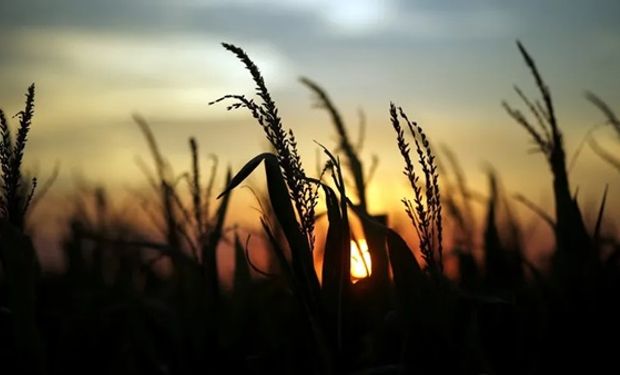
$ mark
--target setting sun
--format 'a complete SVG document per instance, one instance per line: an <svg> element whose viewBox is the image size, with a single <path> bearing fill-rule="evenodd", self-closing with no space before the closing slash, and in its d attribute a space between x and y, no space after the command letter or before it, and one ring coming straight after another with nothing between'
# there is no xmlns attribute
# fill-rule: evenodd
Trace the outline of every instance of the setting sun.
<svg viewBox="0 0 620 375"><path fill-rule="evenodd" d="M367 243L365 239L361 239L356 242L351 240L351 263L350 270L351 276L354 281L370 276L371 272L371 259Z"/></svg>

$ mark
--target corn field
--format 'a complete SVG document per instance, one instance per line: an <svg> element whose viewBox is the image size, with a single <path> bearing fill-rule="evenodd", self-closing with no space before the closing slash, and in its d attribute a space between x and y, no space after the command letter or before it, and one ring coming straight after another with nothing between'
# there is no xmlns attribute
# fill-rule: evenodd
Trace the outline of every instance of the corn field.
<svg viewBox="0 0 620 375"><path fill-rule="evenodd" d="M432 124L419 124L403 106L392 102L385 110L385 132L393 133L394 146L402 157L402 179L410 188L406 197L385 197L401 204L406 222L396 223L369 212L367 187L377 163L364 160L334 102L321 85L305 77L300 82L315 98L338 136L336 148L316 144L325 161L315 175L308 174L298 150L298 138L284 123L260 70L243 48L224 42L223 47L249 72L248 85L255 85L254 96L227 94L209 104L245 112L263 131L271 149L258 155L247 155L248 161L240 170L220 171L218 158L203 166L198 142L191 137L187 144L192 163L184 174L174 173L145 117L133 117L151 151L152 164L142 166L151 193L140 198L157 235L146 233L132 220L116 213L105 189L95 189L75 199L75 209L66 219L66 231L61 246L66 265L64 273L48 272L38 258L28 228L29 215L54 181L40 184L21 166L30 131L36 131L35 84L27 89L24 109L12 119L0 110L0 372L4 374L196 374L219 373L264 374L488 374L615 373L620 323L620 237L602 231L603 223L617 213L606 211L607 190L602 194L593 229L587 226L573 186L569 184L567 151L551 92L532 56L520 42L517 49L539 90L535 98L514 87L519 106L503 102L509 126L520 126L531 139L541 162L549 165L548 186L552 187L554 212L546 212L524 198L508 198L496 171L488 170L489 195L478 197L471 193L456 156L446 149L434 149ZM266 176L260 224L270 263L268 270L255 265L250 254L254 241L226 223L230 204L240 186L255 173ZM546 269L528 260L524 253L523 229L510 207L523 203L552 228L554 248ZM589 92L584 103L590 102L620 137L620 121L604 100ZM223 288L217 249L230 251L235 263L231 289ZM591 144L601 161L620 171L620 157L595 143ZM447 254L457 255L458 273L449 276L444 266ZM472 205L484 206L484 220L475 224ZM417 237L411 240L394 230L409 225ZM353 221L361 223L363 238L353 235ZM327 222L326 231L318 230L319 219ZM448 225L456 234L447 240Z"/></svg>

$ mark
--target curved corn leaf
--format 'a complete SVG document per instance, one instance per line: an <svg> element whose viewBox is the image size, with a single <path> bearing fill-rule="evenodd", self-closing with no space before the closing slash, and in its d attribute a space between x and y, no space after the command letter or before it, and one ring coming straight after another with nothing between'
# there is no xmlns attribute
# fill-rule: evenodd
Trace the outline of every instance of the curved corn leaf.
<svg viewBox="0 0 620 375"><path fill-rule="evenodd" d="M245 180L263 160L269 156L275 157L275 155L268 153L263 153L258 155L246 163L238 173L229 181L225 190L218 195L217 200L226 195Z"/></svg>
<svg viewBox="0 0 620 375"><path fill-rule="evenodd" d="M322 284L322 294L329 299L328 295L332 295L332 292L336 292L334 295L338 294L341 276L343 269L341 251L342 244L344 239L344 230L341 213L339 207L339 203L335 193L330 187L322 184L326 197L327 215L329 224L325 246L323 263Z"/></svg>
<svg viewBox="0 0 620 375"><path fill-rule="evenodd" d="M323 279L321 295L330 328L335 334L336 347L341 351L343 344L344 316L347 309L346 305L350 302L352 285L350 277L350 231L346 212L341 212L339 202L335 192L328 186L321 183L326 196L327 215L329 223L324 250L323 267Z"/></svg>
<svg viewBox="0 0 620 375"><path fill-rule="evenodd" d="M410 315L415 311L416 305L420 306L420 300L424 299L426 293L429 293L429 286L428 279L424 273L412 252L404 240L394 231L389 228L386 234L389 254L389 260L393 273L395 289L402 308L405 315Z"/></svg>
<svg viewBox="0 0 620 375"><path fill-rule="evenodd" d="M287 187L276 155L269 153L262 153L252 159L233 177L225 190L217 198L224 196L244 181L256 168L264 160L268 192L273 211L284 233L290 248L293 273L299 280L302 286L301 291L308 300L309 305L316 307L320 285L314 269L313 260L308 241L303 233L297 220Z"/></svg>
<svg viewBox="0 0 620 375"><path fill-rule="evenodd" d="M235 240L234 253L235 265L233 281L233 294L238 297L247 295L252 280L250 268L246 256L245 248L237 234L235 234Z"/></svg>
<svg viewBox="0 0 620 375"><path fill-rule="evenodd" d="M202 250L204 272L207 279L209 291L214 298L218 299L220 290L219 285L219 280L217 262L217 247L222 237L224 228L224 223L230 200L230 194L226 194L226 195L219 205L216 216L215 224L212 231L210 232L206 243ZM229 168L226 179L228 185L230 185L231 179L231 172Z"/></svg>

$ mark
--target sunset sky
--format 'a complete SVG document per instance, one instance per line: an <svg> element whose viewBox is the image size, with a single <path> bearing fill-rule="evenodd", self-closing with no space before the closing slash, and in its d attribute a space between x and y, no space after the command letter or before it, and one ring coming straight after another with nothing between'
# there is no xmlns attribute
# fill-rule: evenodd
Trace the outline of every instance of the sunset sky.
<svg viewBox="0 0 620 375"><path fill-rule="evenodd" d="M509 192L521 192L540 204L551 197L549 170L541 155L527 153L532 146L525 132L506 115L500 105L502 99L521 105L511 86L516 83L532 95L538 95L514 43L519 38L533 54L553 93L570 156L589 127L603 121L603 116L582 97L585 89L594 91L620 113L620 2L616 0L544 0L502 1L292 0L133 0L22 0L0 2L0 107L11 115L20 110L27 85L34 81L37 86L36 115L27 152L29 165L39 165L43 177L57 161L62 169L56 190L68 189L77 174L112 188L138 184L144 179L134 161L136 154L148 159L148 149L130 115L137 112L150 121L163 150L179 172L189 168L188 136L196 136L204 154L213 153L236 170L267 145L259 128L244 111L229 113L221 106L209 107L206 103L227 93L250 94L254 85L240 63L218 43L225 41L242 46L260 67L284 118L285 125L296 132L308 171L315 171L317 141L331 148L335 146L334 130L325 113L312 108L313 97L297 80L305 75L323 85L344 115L356 140L359 107L366 112L368 127L363 154L369 165L373 153L380 157L379 169L371 187L371 209L378 211L397 206L405 188L398 152L388 118L388 102L394 101L421 123L435 144L447 144L457 153L477 191L486 192L484 168L490 162L500 173ZM574 168L572 181L586 205L595 205L607 182L610 186L611 207L620 207L620 176L586 147ZM593 133L599 142L617 153L620 147L609 128Z"/></svg>

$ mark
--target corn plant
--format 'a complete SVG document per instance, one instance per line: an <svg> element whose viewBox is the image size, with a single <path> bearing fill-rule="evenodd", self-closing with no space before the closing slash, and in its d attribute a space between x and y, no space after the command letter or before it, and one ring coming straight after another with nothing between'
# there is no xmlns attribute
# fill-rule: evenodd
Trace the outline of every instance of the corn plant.
<svg viewBox="0 0 620 375"><path fill-rule="evenodd" d="M15 139L13 139L5 113L0 109L0 164L2 169L0 179L0 262L4 271L3 280L7 288L7 306L11 314L14 343L9 343L9 347L15 347L17 355L14 363L21 372L41 374L45 372L43 349L36 321L36 309L35 284L37 279L38 267L35 252L29 237L23 233L25 217L36 187L36 179L33 179L30 186L23 180L22 165L28 135L34 115L35 84L27 89L25 108L15 116L20 120Z"/></svg>

